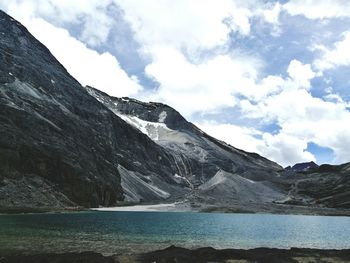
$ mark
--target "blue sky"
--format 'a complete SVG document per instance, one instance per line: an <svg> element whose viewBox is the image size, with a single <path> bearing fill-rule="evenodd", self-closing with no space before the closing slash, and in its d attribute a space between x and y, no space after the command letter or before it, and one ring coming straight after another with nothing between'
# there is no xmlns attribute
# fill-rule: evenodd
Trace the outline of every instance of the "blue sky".
<svg viewBox="0 0 350 263"><path fill-rule="evenodd" d="M84 85L91 85L114 96L130 96L146 101L161 101L174 107L188 119L210 134L244 150L256 152L285 166L298 162L313 161L320 163L340 163L350 161L350 89L350 2L339 0L280 1L238 0L161 0L157 1L149 0L2 0L0 8L12 15L27 27L33 35L43 42L74 77Z"/></svg>

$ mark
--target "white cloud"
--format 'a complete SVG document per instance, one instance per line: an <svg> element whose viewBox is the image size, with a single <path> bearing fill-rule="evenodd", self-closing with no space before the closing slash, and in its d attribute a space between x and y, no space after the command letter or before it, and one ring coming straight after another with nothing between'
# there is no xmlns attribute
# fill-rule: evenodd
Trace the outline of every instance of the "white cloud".
<svg viewBox="0 0 350 263"><path fill-rule="evenodd" d="M253 17L261 19L270 24L278 24L278 18L280 10L280 4L266 4L262 1L239 1L223 0L219 2L208 0L180 0L175 2L170 0L152 1L116 0L116 3L125 11L125 18L130 24L141 47L141 53L150 61L145 70L147 75L159 83L159 88L146 99L165 102L178 109L188 117L197 112L216 111L224 107L234 106L237 102L236 95L241 94L248 96L254 96L254 87L262 65L261 60L250 55L246 55L239 51L228 53L224 47L230 39L229 35L232 31L244 37L249 37L251 30L251 21ZM220 47L226 51L216 52ZM204 52L206 56L202 56Z"/></svg>
<svg viewBox="0 0 350 263"><path fill-rule="evenodd" d="M265 21L271 24L278 25L280 24L279 19L280 13L282 9L281 3L277 2L269 8L260 9L257 13L261 12L261 14L264 18Z"/></svg>
<svg viewBox="0 0 350 263"><path fill-rule="evenodd" d="M67 30L56 26L39 17L50 17L50 19L61 23L67 21L80 23L83 16L88 21L90 16L96 17L87 23L83 33L83 38L86 38L88 43L103 41L108 33L106 28L100 24L108 24L108 19L101 9L111 1L78 0L78 1L59 0L41 1L24 0L7 1L5 0L0 6L24 24L36 38L47 46L56 58L63 64L70 74L78 80L83 85L89 85L101 90L113 96L127 96L134 95L143 89L134 75L129 77L125 71L120 67L119 63L115 57L107 52L101 54L92 49L88 48L84 43L71 36ZM100 30L92 30L91 27L98 27Z"/></svg>
<svg viewBox="0 0 350 263"><path fill-rule="evenodd" d="M258 78L250 79L255 81L248 86L247 84L244 89L240 89L236 92L244 96L249 100L241 100L241 104L243 104L248 107L252 104L248 101L258 102L262 102L269 98L273 95L279 94L283 91L303 89L309 90L311 86L311 80L317 75L311 68L311 64L304 64L294 58L290 63L287 69L288 77L284 78L280 76L273 75L269 75L264 78L260 80Z"/></svg>
<svg viewBox="0 0 350 263"><path fill-rule="evenodd" d="M69 73L73 76L83 85L90 85L113 96L127 96L135 94L142 89L138 82L136 77L129 77L121 68L116 58L109 53L104 53L100 54L93 50L86 47L86 45L71 36L67 30L60 28L54 26L42 19L31 19L25 23L33 35L47 46L55 57L65 66Z"/></svg>
<svg viewBox="0 0 350 263"><path fill-rule="evenodd" d="M334 162L338 163L348 161L348 157L350 153L350 148L348 142L350 139L349 131L350 127L350 113L347 109L348 103L335 94L328 94L325 99L313 97L308 90L310 78L315 75L311 71L304 75L301 80L295 77L294 73L300 70L295 70L294 66L290 66L288 69L291 78L284 79L284 83L276 82L282 87L277 92L268 94L266 97L254 104L247 100L242 101L240 104L244 113L251 118L260 119L267 123L277 123L281 128L277 134L273 135L265 133L263 136L264 145L258 147L258 152L265 156L282 164L292 164L297 161L307 161L314 160L314 156L310 153L306 151L307 147L307 143L313 142L322 147L333 149L335 156ZM290 65L299 65L296 67L300 69L306 66L292 61ZM297 74L298 78L302 74Z"/></svg>
<svg viewBox="0 0 350 263"><path fill-rule="evenodd" d="M214 54L204 59L200 57L202 53L219 46L223 47L229 39L230 32L234 31L248 37L251 28L250 19L256 17L272 24L278 24L278 18L280 10L280 4L266 4L262 1L251 0L247 1L240 1L223 0L218 3L208 0L181 0L174 2L170 0L152 1L120 0L79 0L75 1L61 0L5 0L1 5L18 18L32 20L41 17L55 25L63 26L67 23L84 25L80 40L90 45L95 46L106 40L114 21L108 12L108 7L115 3L124 10L125 18L130 24L135 33L135 37L142 47L141 54L146 55L149 63L146 69L146 74L160 83L159 92L150 97L154 100L161 100L178 108L188 116L197 111L209 111L235 105L236 101L235 96L238 90L245 90L239 93L254 95L253 87L262 63L258 59L242 54ZM89 83L107 91L107 82L113 83L109 79L96 76L92 80L93 72L85 67L79 69L70 54L63 55L63 50L59 51L59 46L50 39L33 26L31 29L47 45L75 77L83 83ZM101 55L108 65L117 63L106 53ZM120 73L122 85L127 84L125 74ZM128 85L132 91L139 89L137 85ZM179 108L185 102L186 106Z"/></svg>
<svg viewBox="0 0 350 263"><path fill-rule="evenodd" d="M280 133L276 135L272 135L268 133L263 133L255 129L226 123L222 124L223 123L211 122L207 121L205 122L195 123L198 127L212 136L228 143L237 148L250 152L256 152L278 163L283 166L294 164L300 162L315 161L314 155L306 150L307 146L307 140L283 133Z"/></svg>
<svg viewBox="0 0 350 263"><path fill-rule="evenodd" d="M315 161L315 156L311 153L307 151L308 142L313 142L326 147L331 147L335 149L335 142L328 140L329 133L326 131L322 134L323 129L314 129L312 124L322 122L326 125L334 120L338 121L342 118L342 114L347 115L344 105L331 102L327 102L321 99L313 97L308 91L310 88L310 81L317 75L312 70L310 64L304 64L297 60L292 60L289 65L287 71L289 76L285 78L270 75L259 81L256 78L246 91L239 89L235 92L248 98L239 102L243 112L244 116L261 120L266 123L277 123L282 129L276 134L262 133L250 128L241 128L231 124L219 124L214 122L201 124L202 129L219 138L239 148L249 151L253 151L258 153L279 163L284 166L300 162L311 161ZM335 150L338 159L344 149ZM334 134L335 130L332 130L330 134ZM335 127L340 127L338 122Z"/></svg>
<svg viewBox="0 0 350 263"><path fill-rule="evenodd" d="M216 138L226 142L237 148L242 149L249 152L260 152L259 147L263 147L264 143L262 140L255 137L263 134L257 130L251 128L239 126L231 124L225 123L219 123L211 121L205 121L203 122L195 123L198 127L210 135Z"/></svg>
<svg viewBox="0 0 350 263"><path fill-rule="evenodd" d="M349 66L350 64L350 31L347 31L343 33L343 39L335 43L333 49L329 49L324 46L320 45L315 46L315 50L316 48L322 52L322 56L313 63L315 68L322 72L326 70L333 69L339 66Z"/></svg>
<svg viewBox="0 0 350 263"><path fill-rule="evenodd" d="M276 135L272 135L266 132L263 136L264 145L259 145L258 150L262 155L275 161L283 166L291 165L299 162L316 161L314 155L306 150L307 146L307 141L299 138L282 133Z"/></svg>
<svg viewBox="0 0 350 263"><path fill-rule="evenodd" d="M105 13L101 12L97 12L93 14L85 17L84 20L84 25L80 38L83 41L94 47L100 45L106 41L111 29L113 25L114 27L114 23L113 19L106 15Z"/></svg>
<svg viewBox="0 0 350 263"><path fill-rule="evenodd" d="M251 32L251 19L256 18L275 26L279 24L278 18L282 7L279 3L271 4L264 1L256 0L222 0L219 2L208 0L177 0L176 2L169 0L151 1L129 0L114 0L125 12L125 18L131 25L135 33L137 39L144 47L143 51L148 52L148 48L156 46L170 45L177 48L198 49L208 49L225 44L229 38L229 33L233 31L247 37Z"/></svg>
<svg viewBox="0 0 350 263"><path fill-rule="evenodd" d="M118 5L125 11L125 18L130 23L134 30L138 41L143 44L146 49L155 45L170 45L179 48L183 47L210 48L223 44L227 41L231 29L241 32L243 34L248 34L250 30L249 18L252 13L246 8L236 7L235 1L225 0L218 2L207 0L179 0L175 2L171 0L151 1L127 0L117 0ZM226 23L222 23L226 19Z"/></svg>
<svg viewBox="0 0 350 263"><path fill-rule="evenodd" d="M308 142L313 142L321 146L330 148L335 152L336 162L347 161L350 154L350 139L348 134L350 122L349 112L346 108L349 104L332 91L323 98L314 98L310 92L312 79L316 77L314 70L318 70L319 76L323 71L350 64L350 54L347 48L350 44L350 33L345 33L343 40L338 42L331 48L320 45L315 47L321 51L322 56L311 65L295 60L291 60L285 77L274 75L263 76L262 71L264 64L259 58L236 51L228 53L226 46L232 31L241 39L253 38L252 33L253 20L266 23L272 27L271 35L278 35L282 27L279 20L281 11L285 10L291 15L302 15L311 19L341 18L350 16L350 1L334 0L303 1L293 0L285 4L254 0L224 0L220 1L202 0L161 0L157 1L123 0L2 0L0 6L25 24L35 36L44 43L69 71L76 78L83 84L89 84L112 95L121 96L138 95L141 88L136 78L128 75L123 71L115 57L108 53L101 54L86 46L96 47L108 39L111 29L117 26L108 6L115 4L122 8L126 20L130 25L141 47L140 52L147 62L146 74L159 83L159 88L153 92L145 94L152 100L162 101L173 106L188 117L197 112L213 112L227 107L240 106L245 117L255 119L259 122L276 124L282 129L276 134L262 133L254 129L227 124L203 121L199 124L205 131L238 147L250 151L255 151L284 165L296 162L314 160L314 156L306 150ZM73 37L64 29L67 25L82 26L81 35Z"/></svg>
<svg viewBox="0 0 350 263"><path fill-rule="evenodd" d="M310 19L324 19L333 18L350 17L350 2L346 0L291 0L282 6L289 14L294 15L302 15Z"/></svg>
<svg viewBox="0 0 350 263"><path fill-rule="evenodd" d="M305 88L310 88L310 80L314 78L316 76L315 72L312 71L311 66L310 64L303 64L299 61L295 59L291 61L287 70L288 73L291 78L296 86L298 87Z"/></svg>
<svg viewBox="0 0 350 263"><path fill-rule="evenodd" d="M153 53L153 62L146 67L146 73L161 84L156 93L151 95L151 100L162 101L173 106L187 116L189 116L195 112L203 112L216 110L228 106L234 106L237 100L235 96L239 93L250 93L259 70L260 65L258 61L253 58L243 57L232 57L228 55L222 55L216 56L200 64L194 64L188 61L184 55L174 48L159 47Z"/></svg>
<svg viewBox="0 0 350 263"><path fill-rule="evenodd" d="M106 41L113 23L113 18L106 13L107 8L112 2L112 0L43 0L3 0L0 4L0 8L5 10L18 19L44 18L47 21L57 26L62 26L66 23L75 24L79 24L83 26L82 34L80 38L91 46L96 46Z"/></svg>
<svg viewBox="0 0 350 263"><path fill-rule="evenodd" d="M265 6L264 8L260 9L257 10L257 14L261 14L259 15L262 16L264 21L272 25L271 35L276 37L280 35L282 32L282 31L279 19L281 11L282 11L282 5L278 2L277 2L269 8L269 6Z"/></svg>

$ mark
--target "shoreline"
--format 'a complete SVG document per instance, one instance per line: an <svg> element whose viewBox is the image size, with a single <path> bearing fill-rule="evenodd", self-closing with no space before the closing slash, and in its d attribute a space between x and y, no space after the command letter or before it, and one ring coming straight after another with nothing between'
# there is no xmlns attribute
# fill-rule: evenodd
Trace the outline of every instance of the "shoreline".
<svg viewBox="0 0 350 263"><path fill-rule="evenodd" d="M239 249L229 248L231 249L215 249L211 247L205 247L194 249L189 249L173 246L164 249L143 253L103 255L99 253L88 251L84 252L56 253L43 253L29 254L18 252L12 252L6 253L0 250L0 261L9 263L22 262L30 263L39 262L109 262L107 263L128 262L206 262L210 261L223 262L239 262L243 263L254 262L276 262L281 263L300 262L332 262L337 263L346 262L350 262L350 249L340 249L342 250L326 249L294 248L286 249L269 248Z"/></svg>
<svg viewBox="0 0 350 263"><path fill-rule="evenodd" d="M119 206L113 207L109 207L91 208L90 210L94 211L105 212L115 212L119 211L130 212L183 212L179 210L178 211L176 207L177 203L162 203L164 204L160 204L140 205L142 204L137 205Z"/></svg>
<svg viewBox="0 0 350 263"><path fill-rule="evenodd" d="M82 207L68 207L59 209L41 208L6 208L0 207L0 215L33 214L65 213L86 212L92 211L99 212L181 212L208 213L246 214L260 214L283 215L294 215L317 216L333 216L350 217L350 209L342 209L319 207L312 207L291 205L269 204L265 203L261 204L250 204L247 206L240 205L224 206L220 206L205 204L193 207L187 202L171 202L173 203L143 204L130 204L111 207L86 208Z"/></svg>
<svg viewBox="0 0 350 263"><path fill-rule="evenodd" d="M227 262L257 262L282 263L287 262L330 262L337 263L350 261L350 249L338 250L326 250L303 248L277 249L275 248L259 248L243 250L239 249L224 249L220 250L209 247L194 249L188 249L172 246L165 249L144 254L140 256L141 262L158 262L160 259L163 262L206 262L210 261Z"/></svg>
<svg viewBox="0 0 350 263"><path fill-rule="evenodd" d="M205 204L200 206L192 207L189 203L183 202L174 202L172 203L150 204L138 204L132 205L111 207L91 208L90 211L109 212L183 212L206 213L216 213L239 214L260 214L283 215L293 215L316 216L331 216L350 217L350 209L341 209L317 207L310 207L291 205L263 204L251 204L251 206L235 205L237 206L218 206Z"/></svg>

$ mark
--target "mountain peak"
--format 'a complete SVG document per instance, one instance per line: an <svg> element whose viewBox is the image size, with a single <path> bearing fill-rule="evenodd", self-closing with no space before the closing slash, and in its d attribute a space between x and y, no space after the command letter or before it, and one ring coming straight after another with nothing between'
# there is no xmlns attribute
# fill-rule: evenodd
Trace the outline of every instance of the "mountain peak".
<svg viewBox="0 0 350 263"><path fill-rule="evenodd" d="M298 172L308 171L312 169L318 168L319 167L315 162L311 161L309 162L298 163L292 166L289 166L284 169L291 171Z"/></svg>

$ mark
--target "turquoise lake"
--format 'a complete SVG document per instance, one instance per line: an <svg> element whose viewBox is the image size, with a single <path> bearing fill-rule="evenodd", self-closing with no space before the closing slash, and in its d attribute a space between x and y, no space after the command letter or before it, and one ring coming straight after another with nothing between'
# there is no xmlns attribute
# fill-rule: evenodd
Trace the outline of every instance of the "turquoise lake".
<svg viewBox="0 0 350 263"><path fill-rule="evenodd" d="M295 215L238 214L156 212L81 212L77 213L5 215L0 215L0 248L4 250L18 250L32 252L50 252L83 251L90 250L106 254L113 253L136 253L159 249L174 245L190 248L209 246L217 248L244 248L267 247L280 248L301 247L327 249L341 249L350 248L350 217L305 216Z"/></svg>

